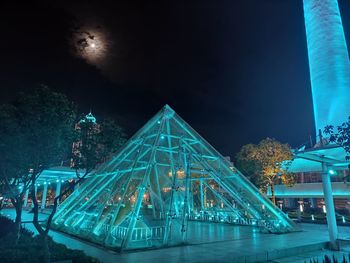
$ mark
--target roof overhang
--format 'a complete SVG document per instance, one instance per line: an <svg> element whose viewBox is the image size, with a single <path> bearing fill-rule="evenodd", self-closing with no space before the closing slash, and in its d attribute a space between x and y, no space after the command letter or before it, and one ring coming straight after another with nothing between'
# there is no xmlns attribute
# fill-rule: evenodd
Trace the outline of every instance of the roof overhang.
<svg viewBox="0 0 350 263"><path fill-rule="evenodd" d="M288 168L288 171L293 172L322 172L322 164L325 164L335 170L344 170L349 168L350 161L346 159L347 152L341 147L334 144L330 144L325 146L306 150L298 151L294 153L294 158Z"/></svg>

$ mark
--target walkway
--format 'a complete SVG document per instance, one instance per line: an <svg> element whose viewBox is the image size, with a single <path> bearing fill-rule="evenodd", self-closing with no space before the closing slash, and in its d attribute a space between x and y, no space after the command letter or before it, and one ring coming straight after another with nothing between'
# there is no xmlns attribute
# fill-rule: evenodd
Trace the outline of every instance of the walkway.
<svg viewBox="0 0 350 263"><path fill-rule="evenodd" d="M201 233L196 231L196 237L191 240L196 245L183 246L144 251L123 253L121 254L113 252L58 232L52 231L50 233L54 240L65 245L70 248L83 250L88 255L98 258L104 263L115 262L121 263L126 262L164 262L164 258L168 262L237 262L243 261L245 256L257 255L257 259L261 260L267 252L272 253L279 253L279 250L287 249L293 247L299 247L319 244L328 240L328 233L326 225L301 224L303 232L298 232L286 234L263 234L249 227L237 226L229 226L221 224L214 224L213 231L204 231L204 235L212 233L217 233L213 238L214 242L206 243L202 243ZM342 238L350 238L350 227L340 227L340 231ZM23 221L31 220L32 215L25 211L23 214ZM14 216L14 210L4 210L3 214L13 218ZM34 230L32 224L28 224L27 228ZM41 214L41 218L44 219L46 215ZM210 230L210 225L207 229Z"/></svg>

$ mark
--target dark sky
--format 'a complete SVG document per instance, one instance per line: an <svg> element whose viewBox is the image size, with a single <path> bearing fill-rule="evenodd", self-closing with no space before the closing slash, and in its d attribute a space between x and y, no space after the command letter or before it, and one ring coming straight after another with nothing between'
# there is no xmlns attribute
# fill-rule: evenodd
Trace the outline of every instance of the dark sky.
<svg viewBox="0 0 350 263"><path fill-rule="evenodd" d="M302 0L240 0L214 1L210 0L190 1L95 1L67 2L59 1L55 4L42 3L21 5L10 4L2 5L0 13L1 51L0 76L1 90L1 102L8 102L21 90L29 90L39 84L45 84L58 91L64 92L80 105L80 111L87 112L91 107L96 117L108 116L117 118L130 136L163 106L166 102L195 129L223 154L233 156L243 144L255 143L268 136L290 144L295 147L305 142L314 132L305 31L303 17ZM110 46L104 65L92 65L75 55L69 43L72 30L76 24L97 25L108 35ZM350 34L350 1L340 0L340 4L346 36L349 44Z"/></svg>

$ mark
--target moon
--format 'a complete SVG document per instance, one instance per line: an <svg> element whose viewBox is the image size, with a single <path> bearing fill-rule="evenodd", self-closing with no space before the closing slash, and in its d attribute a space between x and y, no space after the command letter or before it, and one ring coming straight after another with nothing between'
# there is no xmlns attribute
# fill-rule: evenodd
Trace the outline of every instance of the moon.
<svg viewBox="0 0 350 263"><path fill-rule="evenodd" d="M111 41L108 40L108 35L102 27L98 26L81 26L74 29L71 41L73 46L74 54L86 61L88 64L94 65L98 67L102 67L106 61L107 57L107 53L111 50Z"/></svg>

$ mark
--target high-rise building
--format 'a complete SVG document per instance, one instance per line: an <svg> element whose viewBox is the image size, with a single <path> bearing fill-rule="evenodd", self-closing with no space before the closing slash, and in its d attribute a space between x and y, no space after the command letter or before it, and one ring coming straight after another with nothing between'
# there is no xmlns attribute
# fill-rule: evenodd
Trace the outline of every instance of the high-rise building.
<svg viewBox="0 0 350 263"><path fill-rule="evenodd" d="M308 53L309 59L310 72L316 131L317 135L320 129L323 130L326 125L339 125L347 120L350 115L350 108L349 104L350 92L350 63L341 17L337 0L303 0Z"/></svg>

